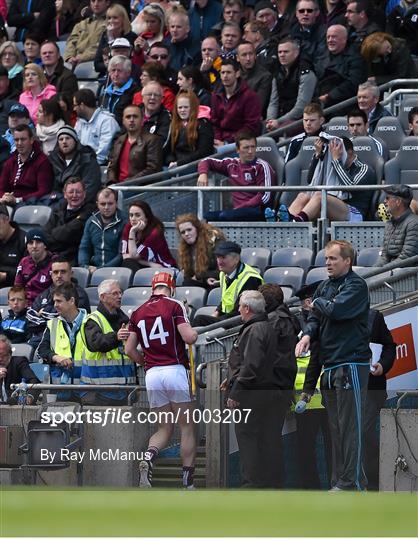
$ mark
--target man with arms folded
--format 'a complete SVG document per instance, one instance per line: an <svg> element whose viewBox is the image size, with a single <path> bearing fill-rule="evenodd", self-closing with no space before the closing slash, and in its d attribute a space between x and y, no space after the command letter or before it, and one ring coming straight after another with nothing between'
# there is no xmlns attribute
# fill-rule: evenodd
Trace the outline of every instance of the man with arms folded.
<svg viewBox="0 0 418 540"><path fill-rule="evenodd" d="M175 418L177 414L181 436L181 453L183 464L183 488L193 489L193 481L196 446L193 424L191 420L192 405L187 371L189 366L185 344L192 345L197 340L197 332L190 326L185 307L181 302L172 298L175 290L175 280L171 274L159 271L152 280L152 297L132 314L129 325L130 334L125 347L125 351L133 361L145 366L147 393L151 411L172 413ZM145 460L139 463L139 487L151 487L153 462L160 451L166 447L173 433L174 423L169 421L160 421L158 430L150 438ZM137 347L139 343L142 351L138 352Z"/></svg>

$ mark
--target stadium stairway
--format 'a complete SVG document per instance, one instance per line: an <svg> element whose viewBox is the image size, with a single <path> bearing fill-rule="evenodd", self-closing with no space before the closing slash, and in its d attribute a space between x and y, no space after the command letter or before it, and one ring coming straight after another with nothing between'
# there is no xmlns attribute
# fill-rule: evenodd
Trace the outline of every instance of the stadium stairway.
<svg viewBox="0 0 418 540"><path fill-rule="evenodd" d="M181 458L179 457L161 457L156 460L153 470L153 477L152 484L153 488L174 488L178 489L181 483L182 473L182 469ZM196 488L206 488L206 450L204 446L197 446L195 469L194 484Z"/></svg>

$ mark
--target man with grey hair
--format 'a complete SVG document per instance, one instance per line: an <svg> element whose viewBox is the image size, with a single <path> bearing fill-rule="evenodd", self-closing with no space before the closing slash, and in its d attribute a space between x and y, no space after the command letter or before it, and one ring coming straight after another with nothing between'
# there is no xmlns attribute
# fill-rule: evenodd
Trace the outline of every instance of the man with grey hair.
<svg viewBox="0 0 418 540"><path fill-rule="evenodd" d="M380 90L375 84L369 81L366 81L358 86L357 97L358 107L367 114L369 127L368 130L370 135L373 133L379 120L383 117L392 116L390 112L379 103L380 97Z"/></svg>
<svg viewBox="0 0 418 540"><path fill-rule="evenodd" d="M240 295L239 310L243 323L229 357L228 374L221 387L226 393L228 407L237 410L233 413L240 413L235 419L235 430L239 448L243 488L279 488L281 483L281 433L286 411L290 403L290 397L294 382L294 378L289 388L284 389L279 375L278 340L281 339L274 330L265 311L266 303L262 292L247 289Z"/></svg>
<svg viewBox="0 0 418 540"><path fill-rule="evenodd" d="M130 59L120 55L116 55L111 58L108 65L108 76L109 84L103 88L100 100L102 108L113 114L121 127L122 125L122 117L124 108L133 101L133 95L139 91L139 87L135 82L131 75L132 71L132 64Z"/></svg>
<svg viewBox="0 0 418 540"><path fill-rule="evenodd" d="M17 398L12 397L12 392L10 388L10 384L19 384L23 381L29 384L35 384L40 382L30 368L27 358L20 356L12 356L12 345L8 338L4 335L0 334L0 403L6 403L14 406L17 402ZM32 391L26 395L25 404L30 405L36 402L39 391Z"/></svg>
<svg viewBox="0 0 418 540"><path fill-rule="evenodd" d="M118 281L113 279L108 279L101 282L98 287L99 303L97 310L90 314L86 319L81 330L86 348L82 368L82 382L90 384L135 384L136 380L135 368L133 363L125 353L124 344L129 336L127 325L129 319L121 309L122 291ZM117 391L103 391L87 394L82 400L84 404L105 405L120 405L126 403L127 392L122 389Z"/></svg>

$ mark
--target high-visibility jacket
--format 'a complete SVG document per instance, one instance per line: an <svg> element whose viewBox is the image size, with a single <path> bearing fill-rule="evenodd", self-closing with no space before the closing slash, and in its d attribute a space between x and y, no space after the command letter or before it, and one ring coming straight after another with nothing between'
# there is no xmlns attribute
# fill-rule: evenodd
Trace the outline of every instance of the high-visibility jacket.
<svg viewBox="0 0 418 540"><path fill-rule="evenodd" d="M303 357L297 357L297 369L298 369L295 382L296 401L299 401L301 392L302 394L307 369L310 359L310 355ZM320 383L319 378L316 387L315 392L312 396L310 401L307 405L307 409L314 409L323 408L321 402Z"/></svg>
<svg viewBox="0 0 418 540"><path fill-rule="evenodd" d="M115 332L104 315L98 311L96 311L88 315L83 323L81 333L84 345L84 354L81 373L81 384L116 384L120 385L136 383L135 365L121 348L117 347L107 352L94 352L89 350L87 344L85 334L85 325L88 320L92 320L98 324L104 334ZM112 399L123 399L127 396L125 391L115 392L117 391L107 392L102 391L101 394Z"/></svg>
<svg viewBox="0 0 418 540"><path fill-rule="evenodd" d="M68 371L73 384L80 384L80 380L82 361L84 354L84 344L81 336L81 332L79 331L76 336L75 346L72 351L69 337L65 329L63 322L60 318L56 317L47 322L50 334L50 342L51 348L56 354L64 357L73 359L73 368L69 370L58 365L54 364L51 367L51 380L53 384L59 384L60 382L61 376L64 370Z"/></svg>
<svg viewBox="0 0 418 540"><path fill-rule="evenodd" d="M225 273L221 271L219 275L220 276L221 298L221 302L222 312L226 314L231 313L234 309L237 300L245 283L247 282L250 277L254 277L259 278L262 284L264 281L257 270L246 264L244 264L243 270L239 273L237 278L233 280L231 284L227 286Z"/></svg>

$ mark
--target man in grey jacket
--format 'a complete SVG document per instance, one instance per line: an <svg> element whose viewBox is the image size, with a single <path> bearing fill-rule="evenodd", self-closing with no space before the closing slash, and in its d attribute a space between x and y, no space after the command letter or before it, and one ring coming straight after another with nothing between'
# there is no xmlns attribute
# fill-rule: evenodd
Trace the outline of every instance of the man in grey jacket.
<svg viewBox="0 0 418 540"><path fill-rule="evenodd" d="M399 261L413 256L418 255L418 216L413 214L409 206L413 197L413 193L410 187L406 185L392 185L387 187L384 191L386 195L385 202L387 209L391 216L391 218L386 224L383 243L382 253L375 266L380 267L391 262Z"/></svg>

